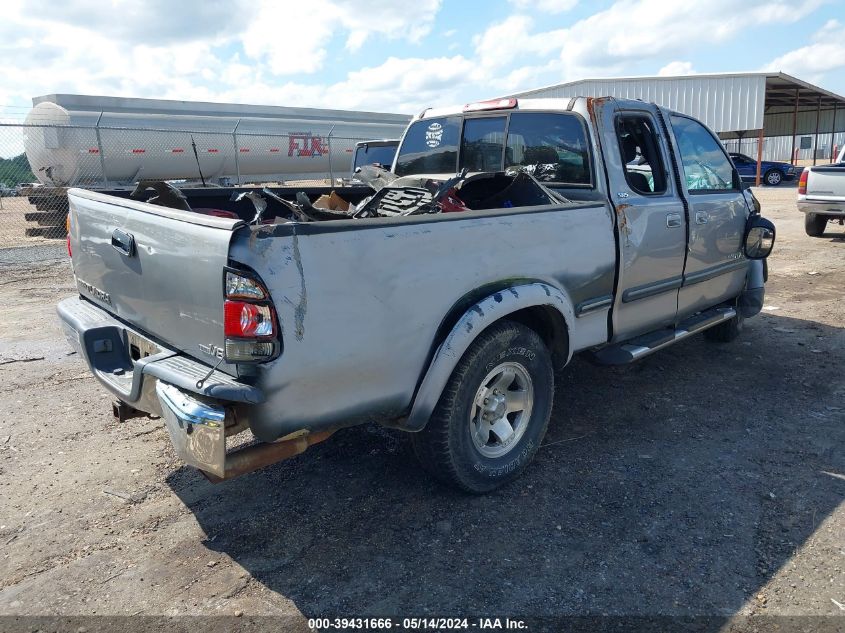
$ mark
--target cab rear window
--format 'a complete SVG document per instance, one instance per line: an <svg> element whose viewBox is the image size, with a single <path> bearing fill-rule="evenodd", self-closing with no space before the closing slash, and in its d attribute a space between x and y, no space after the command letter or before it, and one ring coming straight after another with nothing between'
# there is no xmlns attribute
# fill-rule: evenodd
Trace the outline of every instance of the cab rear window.
<svg viewBox="0 0 845 633"><path fill-rule="evenodd" d="M592 185L592 173L586 127L580 117L572 113L514 112L504 116L485 116L464 118L457 116L421 120L411 125L400 148L395 173L400 176L422 173L437 173L450 174L464 168L472 172L515 170L529 173L540 181L565 185Z"/></svg>
<svg viewBox="0 0 845 633"><path fill-rule="evenodd" d="M465 120L461 145L460 165L461 169L465 168L470 172L493 171L501 171L504 140L507 117L496 117L473 118Z"/></svg>
<svg viewBox="0 0 845 633"><path fill-rule="evenodd" d="M462 118L458 116L420 120L412 124L406 132L396 164L395 173L399 176L428 173L455 173L457 169L457 160Z"/></svg>

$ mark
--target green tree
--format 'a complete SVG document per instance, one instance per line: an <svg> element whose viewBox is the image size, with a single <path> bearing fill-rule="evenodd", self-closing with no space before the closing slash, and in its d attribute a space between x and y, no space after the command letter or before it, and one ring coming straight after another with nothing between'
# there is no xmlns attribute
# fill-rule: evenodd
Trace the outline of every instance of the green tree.
<svg viewBox="0 0 845 633"><path fill-rule="evenodd" d="M22 182L34 182L36 179L31 170L26 155L23 153L12 158L0 158L0 183L12 187Z"/></svg>

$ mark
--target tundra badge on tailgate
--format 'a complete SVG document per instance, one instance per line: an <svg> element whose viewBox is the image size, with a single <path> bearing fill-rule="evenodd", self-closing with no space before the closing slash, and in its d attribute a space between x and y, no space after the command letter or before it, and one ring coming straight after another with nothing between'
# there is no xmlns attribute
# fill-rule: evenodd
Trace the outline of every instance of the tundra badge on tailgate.
<svg viewBox="0 0 845 633"><path fill-rule="evenodd" d="M85 291L90 295L110 305L112 304L110 294L92 285L77 277L77 284L80 289Z"/></svg>

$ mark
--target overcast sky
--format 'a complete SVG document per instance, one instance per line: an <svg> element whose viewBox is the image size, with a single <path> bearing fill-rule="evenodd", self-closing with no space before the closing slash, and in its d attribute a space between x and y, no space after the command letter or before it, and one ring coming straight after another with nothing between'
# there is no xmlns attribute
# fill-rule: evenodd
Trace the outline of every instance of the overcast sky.
<svg viewBox="0 0 845 633"><path fill-rule="evenodd" d="M0 44L6 62L0 87L0 104L8 111L29 108L33 96L55 92L280 105L293 105L415 113L427 106L461 103L524 89L589 77L765 70L781 70L845 95L845 0L796 0L668 2L664 0L625 0L617 2L580 2L576 0L421 0L394 2L387 0L201 0L4 0Z"/></svg>

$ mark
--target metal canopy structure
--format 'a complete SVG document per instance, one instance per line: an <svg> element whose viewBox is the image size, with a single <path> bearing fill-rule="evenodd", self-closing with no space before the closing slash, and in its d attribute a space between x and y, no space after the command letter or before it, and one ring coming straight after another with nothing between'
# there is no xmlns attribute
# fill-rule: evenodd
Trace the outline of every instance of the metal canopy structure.
<svg viewBox="0 0 845 633"><path fill-rule="evenodd" d="M845 105L845 97L841 96L818 87L781 72L773 74L765 74L766 80L766 107L773 107L782 106L790 108L797 104L799 108L810 108L815 109L819 104L823 109Z"/></svg>
<svg viewBox="0 0 845 633"><path fill-rule="evenodd" d="M533 98L587 96L608 96L649 101L692 116L704 122L725 141L736 138L739 149L745 137L756 137L758 164L762 158L764 139L775 157L783 159L789 152L789 161L795 164L801 149L796 150L796 136L812 135L812 158L815 164L820 152L831 161L837 145L845 144L845 97L781 72L748 72L686 75L665 77L657 76L587 79L520 92L508 96ZM820 148L820 138L827 144Z"/></svg>

